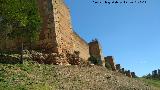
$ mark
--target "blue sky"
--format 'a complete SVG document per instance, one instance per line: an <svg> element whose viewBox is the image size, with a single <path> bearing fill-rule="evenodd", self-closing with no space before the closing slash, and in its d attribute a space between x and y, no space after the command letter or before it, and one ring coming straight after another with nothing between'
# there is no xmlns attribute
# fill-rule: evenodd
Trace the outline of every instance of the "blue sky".
<svg viewBox="0 0 160 90"><path fill-rule="evenodd" d="M114 56L116 64L121 64L121 66L132 71L135 71L138 76L141 76L151 72L152 70L160 68L160 0L145 0L148 2L145 4L137 4L139 3L131 4L116 4L108 5L103 3L101 4L97 4L93 3L93 0L69 0L65 0L67 5L70 9L72 21L73 29L82 37L88 42L95 38L96 38L100 41L103 51L103 55L106 56ZM140 1L138 0L125 0L128 1ZM101 1L103 2L104 0L94 0L95 1ZM106 0L107 1L115 1L113 0ZM116 0L119 1L125 1L123 0Z"/></svg>

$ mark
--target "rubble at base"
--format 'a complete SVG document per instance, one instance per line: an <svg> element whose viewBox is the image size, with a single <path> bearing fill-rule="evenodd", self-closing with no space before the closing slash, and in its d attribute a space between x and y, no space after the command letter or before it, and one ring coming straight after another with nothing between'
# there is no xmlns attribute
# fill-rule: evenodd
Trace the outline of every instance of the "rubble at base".
<svg viewBox="0 0 160 90"><path fill-rule="evenodd" d="M33 49L30 53L27 49L26 51L25 49L23 57L26 58L32 58L33 61L36 61L41 64L43 63L46 64L63 65L79 65L83 63L84 63L82 59L80 58L78 53L74 52L76 53L71 54L67 53L69 54L64 54L50 53L49 54L37 52L38 51L33 51Z"/></svg>

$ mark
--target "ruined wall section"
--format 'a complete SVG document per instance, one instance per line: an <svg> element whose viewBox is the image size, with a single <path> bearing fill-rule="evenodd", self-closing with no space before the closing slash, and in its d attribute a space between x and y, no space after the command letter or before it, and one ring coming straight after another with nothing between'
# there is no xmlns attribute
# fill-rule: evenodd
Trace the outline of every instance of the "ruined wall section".
<svg viewBox="0 0 160 90"><path fill-rule="evenodd" d="M80 57L86 60L88 59L90 55L89 52L89 47L87 43L77 34L72 30L70 12L68 8L65 4L63 0L36 0L39 12L42 19L42 23L38 42L35 46L43 52L48 53L55 53L59 54L63 53L66 54L68 53L73 54L75 50L80 52ZM4 47L14 49L12 48L17 48L18 44L17 46L15 42L14 44L15 45L12 45L8 43L4 43L4 45L0 45L0 49L4 49ZM35 49L34 46L33 49ZM14 42L16 41L12 41ZM7 46L8 45L10 46Z"/></svg>
<svg viewBox="0 0 160 90"><path fill-rule="evenodd" d="M74 50L76 51L80 51L80 58L81 56L84 60L88 60L88 59L90 56L89 51L89 47L88 43L84 40L75 32L73 32L75 42L74 40Z"/></svg>
<svg viewBox="0 0 160 90"><path fill-rule="evenodd" d="M73 33L71 25L70 13L69 10L64 3L63 0L53 0L54 16L55 28L56 32L55 30L56 36L56 40L58 44L57 49L58 47L58 52L61 53L73 53L73 37L72 33Z"/></svg>
<svg viewBox="0 0 160 90"><path fill-rule="evenodd" d="M98 41L99 40L94 39L96 40L91 40L93 41L89 43L89 51L90 55L95 57L99 60L99 64L103 65L104 67L104 59L102 53L102 49Z"/></svg>
<svg viewBox="0 0 160 90"><path fill-rule="evenodd" d="M77 34L72 30L72 26L71 21L70 12L68 8L63 1L64 0L53 0L54 14L56 34L56 40L58 44L58 52L61 53L71 53L71 54L75 51L79 51L80 53L80 57L86 60L88 60L89 56L90 56L89 53L89 47L87 43Z"/></svg>
<svg viewBox="0 0 160 90"><path fill-rule="evenodd" d="M40 49L42 49L46 52L56 52L58 51L57 46L57 45L55 30L54 14L52 13L54 13L53 6L53 1L51 0L37 0L38 5L39 9L40 15L42 18L42 26L40 34L40 38L39 45Z"/></svg>
<svg viewBox="0 0 160 90"><path fill-rule="evenodd" d="M105 58L105 62L110 64L113 71L114 70L115 72L116 68L116 67L114 59L112 56L108 56L106 57Z"/></svg>
<svg viewBox="0 0 160 90"><path fill-rule="evenodd" d="M93 41L89 43L89 51L90 55L94 56L101 60L102 60L102 50L98 41L99 40L93 40Z"/></svg>

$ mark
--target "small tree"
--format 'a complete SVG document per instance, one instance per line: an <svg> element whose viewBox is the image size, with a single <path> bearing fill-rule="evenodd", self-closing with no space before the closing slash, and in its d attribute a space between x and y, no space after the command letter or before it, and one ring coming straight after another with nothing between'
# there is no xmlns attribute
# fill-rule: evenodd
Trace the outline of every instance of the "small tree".
<svg viewBox="0 0 160 90"><path fill-rule="evenodd" d="M107 62L105 62L105 66L107 69L112 70L112 69L111 65Z"/></svg>
<svg viewBox="0 0 160 90"><path fill-rule="evenodd" d="M1 35L5 36L5 40L7 38L14 38L18 39L21 47L21 53L22 54L23 47L23 43L27 41L28 42L32 43L34 41L38 38L39 28L40 28L41 20L40 16L38 12L37 3L36 5L36 0L0 0L1 5L0 6L0 25L2 25L2 28L0 28L0 37ZM22 59L22 55L21 55L21 59Z"/></svg>
<svg viewBox="0 0 160 90"><path fill-rule="evenodd" d="M93 64L98 65L99 63L99 62L98 58L92 55L92 56L89 57L88 61L89 61Z"/></svg>

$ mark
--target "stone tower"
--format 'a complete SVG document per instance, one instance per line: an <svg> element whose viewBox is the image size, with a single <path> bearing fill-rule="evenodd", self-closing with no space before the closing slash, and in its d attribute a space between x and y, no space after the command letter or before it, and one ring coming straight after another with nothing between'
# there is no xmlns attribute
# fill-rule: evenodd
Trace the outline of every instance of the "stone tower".
<svg viewBox="0 0 160 90"><path fill-rule="evenodd" d="M102 64L103 59L102 54L102 49L100 45L100 44L96 38L95 40L91 40L93 41L89 43L89 51L90 55L95 57L98 58L99 62L99 64Z"/></svg>
<svg viewBox="0 0 160 90"><path fill-rule="evenodd" d="M112 56L108 56L106 57L105 58L105 62L108 62L111 66L112 70L114 70L115 72L116 68L115 64L114 59Z"/></svg>
<svg viewBox="0 0 160 90"><path fill-rule="evenodd" d="M42 29L40 35L40 44L41 48L45 49L46 52L60 52L58 53L67 52L73 52L73 46L72 42L73 40L72 29L70 19L70 15L69 10L64 3L63 0L38 0L38 3L41 17L43 18L43 24Z"/></svg>
<svg viewBox="0 0 160 90"><path fill-rule="evenodd" d="M89 48L88 43L85 42L79 35L75 33L72 29L71 21L70 12L66 5L65 5L63 0L37 0L40 14L43 19L43 25L41 29L40 35L40 39L39 44L40 48L44 50L45 52L50 53L54 52L59 54L62 53L71 53L71 54L75 51L79 51L80 53L80 57L86 60L88 59L90 55L89 54Z"/></svg>

